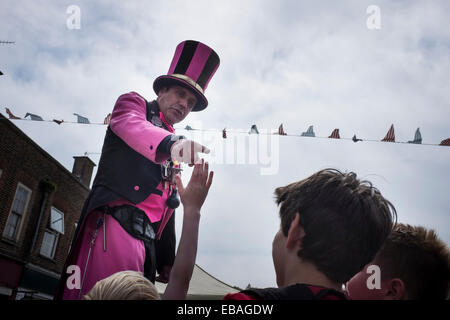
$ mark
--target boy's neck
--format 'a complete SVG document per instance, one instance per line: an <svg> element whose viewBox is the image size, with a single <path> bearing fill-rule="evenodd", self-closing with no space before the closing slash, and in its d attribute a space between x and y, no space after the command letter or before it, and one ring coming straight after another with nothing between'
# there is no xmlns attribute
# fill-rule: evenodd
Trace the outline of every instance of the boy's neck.
<svg viewBox="0 0 450 320"><path fill-rule="evenodd" d="M283 286L288 286L293 285L299 283L317 286L329 288L334 289L338 291L342 291L342 285L331 280L324 274L318 270L314 264L300 260L302 261L294 265L290 268L286 268L285 276L285 280Z"/></svg>

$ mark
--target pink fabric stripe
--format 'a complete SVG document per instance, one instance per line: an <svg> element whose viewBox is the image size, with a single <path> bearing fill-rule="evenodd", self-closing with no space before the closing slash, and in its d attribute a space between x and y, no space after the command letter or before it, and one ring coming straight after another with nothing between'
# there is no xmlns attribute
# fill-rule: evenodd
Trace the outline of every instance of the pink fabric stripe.
<svg viewBox="0 0 450 320"><path fill-rule="evenodd" d="M178 62L184 47L185 42L183 42L177 46L175 54L172 61L169 69L168 74L172 74L174 71Z"/></svg>
<svg viewBox="0 0 450 320"><path fill-rule="evenodd" d="M186 71L186 75L196 82L200 75L203 69L210 54L211 50L211 49L199 43L188 68Z"/></svg>

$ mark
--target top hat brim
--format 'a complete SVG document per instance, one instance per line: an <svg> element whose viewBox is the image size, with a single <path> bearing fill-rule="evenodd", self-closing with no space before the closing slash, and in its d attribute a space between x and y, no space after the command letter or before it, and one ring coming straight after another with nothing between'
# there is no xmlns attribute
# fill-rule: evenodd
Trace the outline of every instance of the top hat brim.
<svg viewBox="0 0 450 320"><path fill-rule="evenodd" d="M195 112L204 110L208 105L208 101L204 94L185 80L173 76L167 75L162 75L155 79L153 84L153 88L156 94L164 87L175 85L181 86L189 90L196 96L197 100L197 104L193 107L192 111Z"/></svg>

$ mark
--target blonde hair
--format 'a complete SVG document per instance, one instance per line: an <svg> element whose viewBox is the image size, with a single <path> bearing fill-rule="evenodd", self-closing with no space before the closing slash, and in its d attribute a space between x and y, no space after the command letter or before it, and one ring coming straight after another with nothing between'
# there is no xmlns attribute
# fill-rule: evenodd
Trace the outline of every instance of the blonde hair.
<svg viewBox="0 0 450 320"><path fill-rule="evenodd" d="M90 291L84 296L84 300L159 300L160 297L154 284L153 284L138 271L124 271L118 272L102 280L98 281Z"/></svg>

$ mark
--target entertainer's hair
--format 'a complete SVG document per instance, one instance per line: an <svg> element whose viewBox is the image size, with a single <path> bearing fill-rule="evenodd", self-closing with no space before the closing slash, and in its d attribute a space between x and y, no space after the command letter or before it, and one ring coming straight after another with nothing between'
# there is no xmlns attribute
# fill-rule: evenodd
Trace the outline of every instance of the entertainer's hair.
<svg viewBox="0 0 450 320"><path fill-rule="evenodd" d="M135 271L121 271L123 272L118 272L108 277L97 282L87 295L83 296L85 300L159 300L160 297L156 288L151 282L140 273Z"/></svg>
<svg viewBox="0 0 450 320"><path fill-rule="evenodd" d="M344 283L361 270L368 263L373 259L385 240L391 232L397 216L394 206L368 181L359 181L355 172L343 173L335 169L324 169L303 180L275 189L276 202L280 207L281 228L286 237L291 224L297 213L300 214L299 224L303 227L305 234L302 243L302 247L298 252L299 257L312 263L331 280L340 283Z"/></svg>
<svg viewBox="0 0 450 320"><path fill-rule="evenodd" d="M413 226L405 224L398 224L389 236L381 249L375 257L374 263L380 267L381 273L381 278L384 280L398 278L402 280L406 288L407 299L418 299L445 300L448 296L450 276L450 256L449 249L445 243L439 239L434 230L428 230L421 226Z"/></svg>

